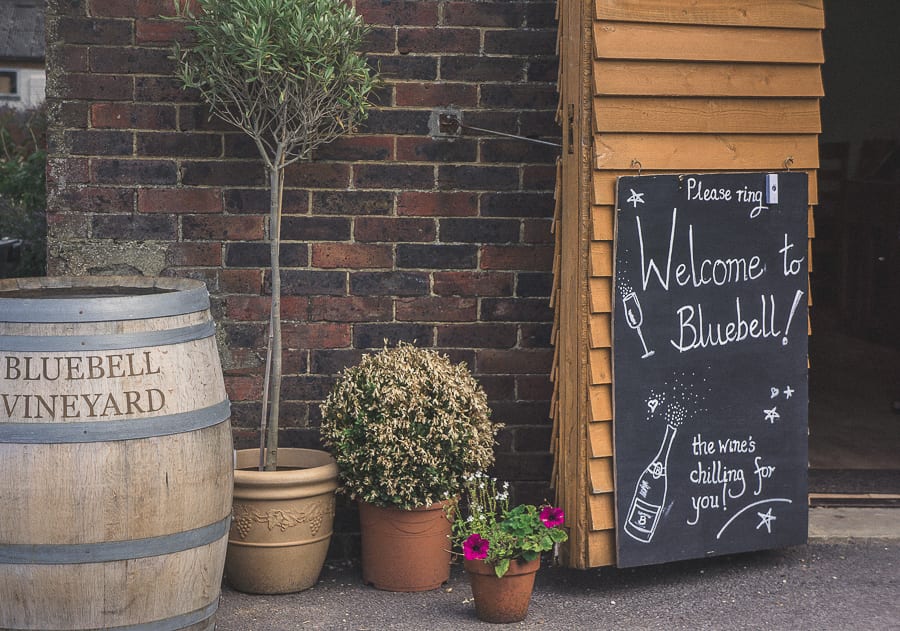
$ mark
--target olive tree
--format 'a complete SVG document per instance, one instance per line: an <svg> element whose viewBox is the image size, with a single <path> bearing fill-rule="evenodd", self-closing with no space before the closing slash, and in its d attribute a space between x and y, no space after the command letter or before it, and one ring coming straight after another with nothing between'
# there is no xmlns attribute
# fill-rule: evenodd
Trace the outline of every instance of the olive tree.
<svg viewBox="0 0 900 631"><path fill-rule="evenodd" d="M175 0L178 17L187 20L186 28L193 34L193 42L184 48L176 44L177 75L184 87L197 89L212 114L244 131L255 143L268 175L270 206L268 232L271 260L271 308L266 355L260 443L266 470L276 469L282 366L281 318L280 313L281 282L279 252L285 168L295 162L312 160L314 149L351 131L368 115L369 99L378 79L360 51L367 29L361 18L343 0Z"/></svg>

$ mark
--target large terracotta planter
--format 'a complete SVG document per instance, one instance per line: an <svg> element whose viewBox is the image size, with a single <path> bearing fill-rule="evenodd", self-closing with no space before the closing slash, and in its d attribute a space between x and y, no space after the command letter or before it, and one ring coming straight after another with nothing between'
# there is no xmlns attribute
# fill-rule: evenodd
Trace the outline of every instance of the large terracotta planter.
<svg viewBox="0 0 900 631"><path fill-rule="evenodd" d="M382 590L402 592L415 592L436 589L449 579L451 554L450 549L450 522L445 512L446 502L437 503L430 506L406 510L379 507L365 502L359 502L360 521L362 545L362 570L364 582Z"/></svg>
<svg viewBox="0 0 900 631"><path fill-rule="evenodd" d="M278 471L258 472L259 451L255 449L237 451L234 482L233 519L229 535L225 566L226 580L234 589L248 593L273 594L297 592L313 586L317 581L326 557L332 533L338 470L333 458L322 450L283 448L278 450Z"/></svg>
<svg viewBox="0 0 900 631"><path fill-rule="evenodd" d="M510 623L522 621L526 618L532 593L536 573L540 566L540 557L532 561L511 560L509 570L502 578L498 578L494 572L494 568L480 560L464 560L464 567L468 573L475 603L477 617L484 622L495 623Z"/></svg>

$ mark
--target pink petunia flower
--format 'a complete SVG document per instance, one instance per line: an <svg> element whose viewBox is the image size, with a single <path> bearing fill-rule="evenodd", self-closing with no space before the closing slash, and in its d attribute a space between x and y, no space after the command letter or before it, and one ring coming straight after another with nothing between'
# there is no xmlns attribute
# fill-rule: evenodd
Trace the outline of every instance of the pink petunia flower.
<svg viewBox="0 0 900 631"><path fill-rule="evenodd" d="M565 521L564 516L564 512L561 508L549 506L546 506L541 509L539 517L543 524L548 528L553 528L562 525Z"/></svg>
<svg viewBox="0 0 900 631"><path fill-rule="evenodd" d="M490 544L488 540L483 538L477 533L473 533L464 541L462 545L465 559L472 560L482 560L486 558Z"/></svg>

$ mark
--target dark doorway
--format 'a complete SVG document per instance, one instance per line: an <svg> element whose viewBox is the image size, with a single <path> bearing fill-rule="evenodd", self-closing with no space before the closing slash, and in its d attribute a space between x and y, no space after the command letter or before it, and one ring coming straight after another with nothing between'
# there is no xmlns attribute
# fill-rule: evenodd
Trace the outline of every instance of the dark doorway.
<svg viewBox="0 0 900 631"><path fill-rule="evenodd" d="M900 4L893 0L868 0L863 3L825 0L825 64L822 72L826 95L822 102L821 167L819 173L819 202L815 217L815 238L812 244L812 295L810 352L810 492L843 495L892 502L890 495L900 494L900 299L900 81L896 65L900 55L900 42L895 33L900 21Z"/></svg>

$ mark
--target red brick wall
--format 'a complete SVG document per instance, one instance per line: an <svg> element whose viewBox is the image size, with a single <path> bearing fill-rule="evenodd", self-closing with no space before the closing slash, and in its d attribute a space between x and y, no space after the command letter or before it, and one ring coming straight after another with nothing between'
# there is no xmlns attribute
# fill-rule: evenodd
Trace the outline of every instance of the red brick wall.
<svg viewBox="0 0 900 631"><path fill-rule="evenodd" d="M507 423L499 441L497 474L513 481L521 499L543 499L549 477L550 311L548 304L552 250L549 228L557 149L469 132L452 142L429 137L429 120L435 107L455 106L466 124L556 141L555 2L542 0L356 0L356 7L373 29L367 48L387 81L369 120L359 133L320 150L315 163L293 166L288 173L283 237L286 357L283 445L316 445L319 405L340 369L387 341L408 340L447 351L455 361L466 361L488 392L495 419ZM172 75L171 42L186 36L179 24L159 16L171 12L172 0L51 0L48 9L48 94L52 117L50 170L51 273L134 272L195 277L206 280L214 300L238 446L255 443L266 315L267 205L264 172L248 139L207 118L194 93L182 91Z"/></svg>

